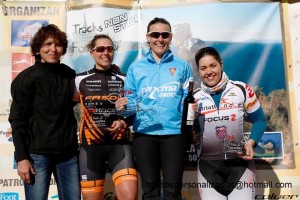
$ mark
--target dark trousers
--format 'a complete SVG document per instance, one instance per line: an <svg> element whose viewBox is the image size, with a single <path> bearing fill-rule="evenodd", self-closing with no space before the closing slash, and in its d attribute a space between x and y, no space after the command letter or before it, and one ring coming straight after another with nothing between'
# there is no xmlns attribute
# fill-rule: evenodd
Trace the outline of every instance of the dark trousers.
<svg viewBox="0 0 300 200"><path fill-rule="evenodd" d="M163 188L163 199L168 200L182 200L181 192L182 186L182 179L184 168L185 161L186 141L186 137L182 134L178 135L162 136L154 136L137 133L136 132L135 137L133 144L134 146L134 152L137 164L138 171L141 177L142 182L143 194L143 200L161 200L161 188ZM162 177L163 181L161 183L161 169L162 171Z"/></svg>

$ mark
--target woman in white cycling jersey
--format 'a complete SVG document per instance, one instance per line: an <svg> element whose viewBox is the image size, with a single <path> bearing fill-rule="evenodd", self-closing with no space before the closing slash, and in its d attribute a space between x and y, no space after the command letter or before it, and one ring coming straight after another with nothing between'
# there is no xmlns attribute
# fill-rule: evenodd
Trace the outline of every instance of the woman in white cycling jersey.
<svg viewBox="0 0 300 200"><path fill-rule="evenodd" d="M217 50L211 47L206 47L201 49L196 53L195 58L200 76L202 80L200 89L196 90L194 96L197 100L198 118L200 133L200 151L198 167L198 181L200 184L199 192L202 200L212 200L210 199L226 200L241 199L246 200L254 199L255 193L255 188L251 187L255 181L255 173L253 157L253 148L259 141L266 127L266 119L257 97L251 87L243 82L230 80L223 70L223 62ZM243 146L240 144L243 139L243 124L246 113L253 125L249 138Z"/></svg>

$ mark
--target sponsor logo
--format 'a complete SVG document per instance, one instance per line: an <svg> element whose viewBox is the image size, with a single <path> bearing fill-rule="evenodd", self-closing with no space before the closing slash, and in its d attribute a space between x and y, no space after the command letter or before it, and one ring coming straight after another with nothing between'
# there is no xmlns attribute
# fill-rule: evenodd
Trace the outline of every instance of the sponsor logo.
<svg viewBox="0 0 300 200"><path fill-rule="evenodd" d="M169 69L172 76L173 76L176 70L176 68L171 68Z"/></svg>
<svg viewBox="0 0 300 200"><path fill-rule="evenodd" d="M114 86L115 87L122 87L122 86L121 82L120 84L110 84L109 82L108 86L110 87Z"/></svg>
<svg viewBox="0 0 300 200"><path fill-rule="evenodd" d="M224 139L225 138L227 134L227 130L226 126L217 126L216 129L216 136L220 139Z"/></svg>
<svg viewBox="0 0 300 200"><path fill-rule="evenodd" d="M225 138L228 140L235 140L235 136L233 135L227 135Z"/></svg>
<svg viewBox="0 0 300 200"><path fill-rule="evenodd" d="M96 101L100 101L100 100L104 101L108 101L112 103L114 103L118 100L119 96L120 95L116 93L112 93L114 94L111 94L107 96L86 96L84 100L87 101L91 101L89 100Z"/></svg>
<svg viewBox="0 0 300 200"><path fill-rule="evenodd" d="M223 121L224 120L225 121L229 121L230 117L228 116L215 116L217 117L213 117L205 118L205 121L210 122Z"/></svg>
<svg viewBox="0 0 300 200"><path fill-rule="evenodd" d="M34 64L35 60L31 53L12 53L12 80L22 71L28 67Z"/></svg>
<svg viewBox="0 0 300 200"><path fill-rule="evenodd" d="M200 97L199 100L202 101L209 99L208 97Z"/></svg>
<svg viewBox="0 0 300 200"><path fill-rule="evenodd" d="M254 105L255 107L255 105L258 101L258 99L255 99L255 100L246 105L246 110L247 110L253 107Z"/></svg>
<svg viewBox="0 0 300 200"><path fill-rule="evenodd" d="M142 89L142 92L143 94L150 93L148 98L155 99L158 97L163 98L175 97L176 93L176 92L179 88L180 84L179 82L169 82L171 83L167 83L159 87L146 87Z"/></svg>
<svg viewBox="0 0 300 200"><path fill-rule="evenodd" d="M0 123L0 144L11 144L13 142L12 133L11 134L12 130L10 127L10 124L8 123Z"/></svg>
<svg viewBox="0 0 300 200"><path fill-rule="evenodd" d="M9 192L5 193L0 193L0 200L19 200L19 194L14 192Z"/></svg>
<svg viewBox="0 0 300 200"><path fill-rule="evenodd" d="M30 46L30 42L35 33L44 25L48 25L48 21L46 20L13 20L12 23L11 41L11 45L14 46L18 46L25 47Z"/></svg>
<svg viewBox="0 0 300 200"><path fill-rule="evenodd" d="M101 83L101 80L86 80L86 83Z"/></svg>
<svg viewBox="0 0 300 200"><path fill-rule="evenodd" d="M227 95L229 96L237 96L236 93L232 92Z"/></svg>
<svg viewBox="0 0 300 200"><path fill-rule="evenodd" d="M99 85L96 85L86 84L86 87L91 88L89 87L96 88L101 88L103 86Z"/></svg>
<svg viewBox="0 0 300 200"><path fill-rule="evenodd" d="M266 195L257 195L256 194L255 199L266 199L270 200L271 199L297 199L299 195L281 195L280 193L280 195L273 193L272 194Z"/></svg>
<svg viewBox="0 0 300 200"><path fill-rule="evenodd" d="M82 177L81 177L83 181L87 181L87 175L82 175Z"/></svg>
<svg viewBox="0 0 300 200"><path fill-rule="evenodd" d="M102 32L103 31L103 27L97 23L93 22L89 22L93 19L86 19L85 14L82 16L84 23L82 24L77 23L70 25L73 27L73 31L72 35L76 38L75 41L70 42L68 48L67 52L73 53L73 56L77 57L79 55L83 52L88 52L88 50L85 45L87 38L89 41L89 37L91 40L93 36ZM84 37L83 37L80 35L84 35Z"/></svg>
<svg viewBox="0 0 300 200"><path fill-rule="evenodd" d="M18 33L18 39L22 41L25 41L29 43L31 40L33 36L37 31L37 30L41 28L41 24L33 24L31 25L25 26L23 30Z"/></svg>
<svg viewBox="0 0 300 200"><path fill-rule="evenodd" d="M238 104L237 104L233 102L228 102L228 99L222 98L220 102L220 107L227 109L229 109L238 108Z"/></svg>
<svg viewBox="0 0 300 200"><path fill-rule="evenodd" d="M109 91L116 92L120 92L121 89L119 88L109 88Z"/></svg>
<svg viewBox="0 0 300 200"><path fill-rule="evenodd" d="M74 33L77 34L95 33L99 33L103 31L103 29L101 25L95 25L95 24L93 21L91 25L87 25L85 22L85 24L81 26L80 24L76 24L72 25L74 26Z"/></svg>
<svg viewBox="0 0 300 200"><path fill-rule="evenodd" d="M246 87L247 93L249 98L252 98L254 96L254 92L249 85L246 85Z"/></svg>
<svg viewBox="0 0 300 200"><path fill-rule="evenodd" d="M129 18L127 13L124 13L117 16L116 16L104 21L104 24L105 28L112 27L115 33L119 32L122 30L126 29L126 28L138 23L138 22L141 18L141 14L137 14Z"/></svg>
<svg viewBox="0 0 300 200"><path fill-rule="evenodd" d="M129 95L133 94L132 93L132 91L131 90L127 90L121 89L120 92L120 96L123 97Z"/></svg>
<svg viewBox="0 0 300 200"><path fill-rule="evenodd" d="M109 80L106 82L111 83L117 83L122 84L123 82L119 80L115 80L117 79L113 80ZM114 77L116 78L115 75Z"/></svg>

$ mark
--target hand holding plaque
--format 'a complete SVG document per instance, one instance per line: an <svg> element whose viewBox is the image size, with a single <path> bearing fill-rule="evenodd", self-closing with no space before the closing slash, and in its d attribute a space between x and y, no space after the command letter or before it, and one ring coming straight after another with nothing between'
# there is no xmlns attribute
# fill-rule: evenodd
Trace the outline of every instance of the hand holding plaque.
<svg viewBox="0 0 300 200"><path fill-rule="evenodd" d="M123 87L120 91L120 97L124 97L128 99L128 101L123 111L118 111L118 113L124 116L128 116L131 115L136 114L138 120L142 121L140 128L141 129L148 127L150 127L156 124L159 124L155 116L157 112L153 107L147 107L143 102L144 99L145 101L145 96L144 94L138 95L134 95L132 91L130 90L124 90Z"/></svg>
<svg viewBox="0 0 300 200"><path fill-rule="evenodd" d="M133 114L137 111L138 105L139 104L135 101L130 101L132 102L127 102L127 104L123 105L125 108L125 110L117 111L122 114L122 113L126 112L128 114ZM128 99L128 96L129 98L131 94L132 96L132 91L130 90L126 90L123 88L122 88L119 95L121 98L124 97Z"/></svg>
<svg viewBox="0 0 300 200"><path fill-rule="evenodd" d="M245 143L244 139L240 140L235 139L235 138L230 136L226 136L224 139L224 154L234 154L241 155L245 154L245 150L244 147Z"/></svg>
<svg viewBox="0 0 300 200"><path fill-rule="evenodd" d="M135 114L143 112L153 112L154 109L152 108L144 108L143 104L141 101L144 97L144 95L139 96L137 95L134 96L131 90L124 90L123 87L120 91L120 96L121 98L124 97L128 99L127 105L126 103L125 105L125 109L123 112L127 114ZM119 110L118 112L120 112Z"/></svg>

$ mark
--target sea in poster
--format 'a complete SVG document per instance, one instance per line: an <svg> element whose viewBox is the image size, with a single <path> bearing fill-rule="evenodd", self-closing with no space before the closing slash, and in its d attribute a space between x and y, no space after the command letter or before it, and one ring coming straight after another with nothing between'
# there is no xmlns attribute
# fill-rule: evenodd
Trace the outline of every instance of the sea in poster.
<svg viewBox="0 0 300 200"><path fill-rule="evenodd" d="M81 11L68 12L67 31L70 38L70 45L63 61L79 73L90 69L95 65L84 45L96 34L107 33L111 36L118 47L113 63L119 65L122 72L126 73L131 63L143 57L149 50L145 37L148 22L155 17L164 17L172 24L172 41L170 47L174 54L190 63L194 73L195 88L199 87L201 81L198 73L194 56L198 49L207 46L215 47L220 52L224 65L224 69L231 80L242 81L253 87L259 99L268 121L266 132L273 132L282 131L284 154L280 159L266 160L270 165L280 166L277 168L295 168L295 159L291 131L289 127L288 112L289 108L286 81L279 7L278 3L214 3L210 4L203 4L154 8L131 10L119 8L108 8L104 7L85 9ZM195 167L197 143L197 134L194 140L194 145L188 153L190 158L188 165ZM116 27L120 27L121 23L126 25L131 18L136 20L129 26L123 26L122 30L116 32ZM251 131L251 125L246 123L244 132ZM85 33L78 31L79 27L83 30L93 30L94 32ZM107 26L108 22L115 21L121 22ZM189 10L189 15L177 15L183 13Z"/></svg>
<svg viewBox="0 0 300 200"><path fill-rule="evenodd" d="M285 80L285 76L282 44L280 43L244 42L232 42L208 41L201 44L201 47L206 46L211 46L217 49L220 53L224 63L224 69L229 77L233 80L242 81L252 86L258 86L261 88L265 95L267 95L274 90L281 89L286 90ZM120 66L122 72L126 73L131 63L140 58L139 56L138 42L132 42L133 49L129 50L118 50L115 52L114 63ZM94 62L88 52L87 52L74 59L72 56L65 55L63 62L73 68L78 73L89 70L94 67ZM198 78L194 61L190 63L194 71L194 75ZM178 48L175 46L170 46L175 55L178 55ZM147 48L143 48L141 56L144 56L147 52ZM192 61L195 53L188 55ZM199 83L199 80L194 80ZM261 56L265 54L268 55Z"/></svg>

